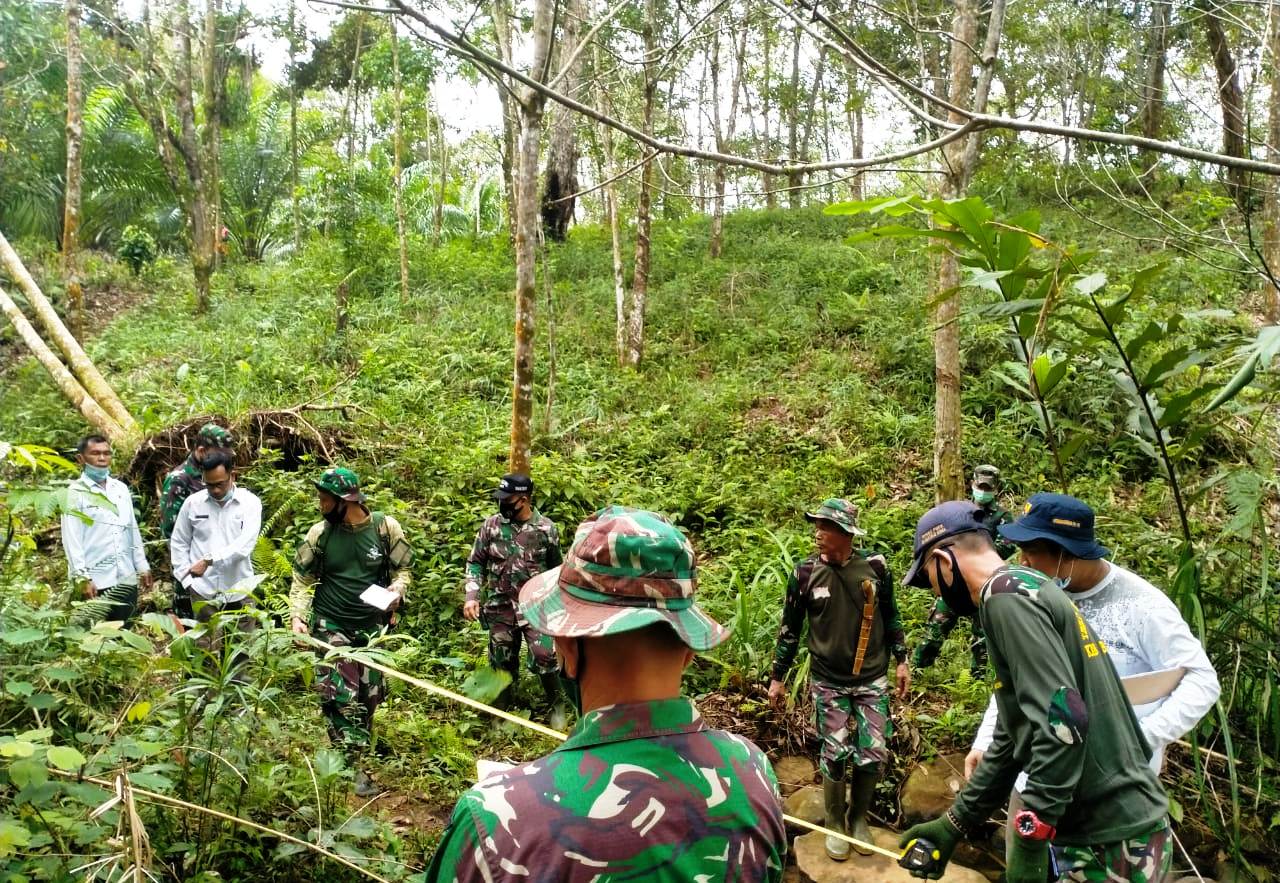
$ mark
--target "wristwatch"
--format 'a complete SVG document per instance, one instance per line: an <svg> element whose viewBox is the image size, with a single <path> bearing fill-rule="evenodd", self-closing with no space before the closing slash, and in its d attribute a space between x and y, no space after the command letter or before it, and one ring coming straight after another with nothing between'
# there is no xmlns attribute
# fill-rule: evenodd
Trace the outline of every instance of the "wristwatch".
<svg viewBox="0 0 1280 883"><path fill-rule="evenodd" d="M1024 840L1037 841L1049 841L1056 835L1056 828L1044 822L1032 810L1024 809L1016 814L1014 818L1014 827L1017 834Z"/></svg>

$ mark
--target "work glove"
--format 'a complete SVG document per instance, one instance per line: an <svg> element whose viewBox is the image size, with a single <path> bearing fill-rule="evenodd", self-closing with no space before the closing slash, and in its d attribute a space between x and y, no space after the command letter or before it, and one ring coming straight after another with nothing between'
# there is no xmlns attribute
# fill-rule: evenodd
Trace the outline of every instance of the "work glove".
<svg viewBox="0 0 1280 883"><path fill-rule="evenodd" d="M899 840L899 847L905 850L914 840L924 840L932 844L938 857L928 871L911 870L911 876L923 879L940 879L956 847L963 838L962 832L944 815L931 821L914 826L906 831ZM1044 883L1043 878L1036 883Z"/></svg>
<svg viewBox="0 0 1280 883"><path fill-rule="evenodd" d="M1045 883L1050 879L1049 872L1050 863L1049 842L1045 840L1027 840L1015 835L1010 840L1005 880L1009 883Z"/></svg>

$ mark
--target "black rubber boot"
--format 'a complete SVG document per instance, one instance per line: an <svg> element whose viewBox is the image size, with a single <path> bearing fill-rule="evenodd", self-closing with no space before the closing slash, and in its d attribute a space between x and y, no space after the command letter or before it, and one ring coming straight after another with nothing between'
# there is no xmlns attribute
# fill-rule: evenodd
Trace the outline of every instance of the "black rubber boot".
<svg viewBox="0 0 1280 883"><path fill-rule="evenodd" d="M872 833L867 820L867 815L874 798L876 784L880 776L879 764L865 767L854 767L851 777L848 823L847 831L852 838L867 843L874 843ZM853 848L861 855L872 855L872 850L854 845Z"/></svg>
<svg viewBox="0 0 1280 883"><path fill-rule="evenodd" d="M824 803L826 814L826 827L841 833L845 833L846 799L846 786L843 779L838 780L823 776ZM824 844L828 857L835 861L846 861L850 854L850 845L847 841L827 835Z"/></svg>

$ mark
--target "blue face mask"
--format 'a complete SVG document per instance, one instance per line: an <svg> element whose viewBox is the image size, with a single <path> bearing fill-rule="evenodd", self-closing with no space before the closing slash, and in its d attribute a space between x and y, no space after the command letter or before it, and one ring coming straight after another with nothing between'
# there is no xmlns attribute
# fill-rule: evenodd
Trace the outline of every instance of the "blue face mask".
<svg viewBox="0 0 1280 883"><path fill-rule="evenodd" d="M991 491L986 491L975 489L972 490L972 498L975 503L979 505L985 505L994 501L995 497L995 493Z"/></svg>
<svg viewBox="0 0 1280 883"><path fill-rule="evenodd" d="M216 503L224 505L230 502L233 498L236 488L233 484L224 494L222 498L213 498Z"/></svg>
<svg viewBox="0 0 1280 883"><path fill-rule="evenodd" d="M86 464L84 466L84 474L92 481L96 483L100 483L106 480L110 474L110 467L106 466L102 467Z"/></svg>

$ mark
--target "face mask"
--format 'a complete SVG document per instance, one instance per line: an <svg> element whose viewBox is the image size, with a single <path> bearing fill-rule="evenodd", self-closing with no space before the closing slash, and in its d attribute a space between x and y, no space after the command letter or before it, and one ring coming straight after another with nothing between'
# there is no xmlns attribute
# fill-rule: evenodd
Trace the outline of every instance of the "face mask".
<svg viewBox="0 0 1280 883"><path fill-rule="evenodd" d="M336 526L343 522L345 516L346 506L344 502L340 501L328 512L323 514L323 518L331 525Z"/></svg>
<svg viewBox="0 0 1280 883"><path fill-rule="evenodd" d="M508 499L499 501L499 509L501 516L508 520L516 520L519 510L519 505L513 500Z"/></svg>
<svg viewBox="0 0 1280 883"><path fill-rule="evenodd" d="M108 478L110 473L110 467L106 466L102 467L86 464L84 466L84 472L94 483L100 483Z"/></svg>
<svg viewBox="0 0 1280 883"><path fill-rule="evenodd" d="M235 485L232 485L221 498L215 498L215 502L222 505L229 503L233 498L236 489Z"/></svg>
<svg viewBox="0 0 1280 883"><path fill-rule="evenodd" d="M562 661L557 671L561 687L566 698L578 715L582 714L581 682L585 665L585 657L582 639L578 638L578 659L577 676L568 676Z"/></svg>
<svg viewBox="0 0 1280 883"><path fill-rule="evenodd" d="M979 490L975 488L972 492L972 498L974 502L980 505L985 505L994 501L995 497L995 492Z"/></svg>
<svg viewBox="0 0 1280 883"><path fill-rule="evenodd" d="M934 565L936 569L935 574L940 596L945 603L959 616L975 616L978 609L971 598L967 585L961 576L959 567L954 553L949 547L944 550L950 558L951 570L951 580L947 583L943 578L941 562L935 558Z"/></svg>
<svg viewBox="0 0 1280 883"><path fill-rule="evenodd" d="M1072 582L1072 573L1074 569L1074 560L1066 577L1060 576L1061 568L1062 554L1060 553L1058 565L1056 569L1059 575L1054 577L1053 581L1055 585L1061 589L1066 590Z"/></svg>

